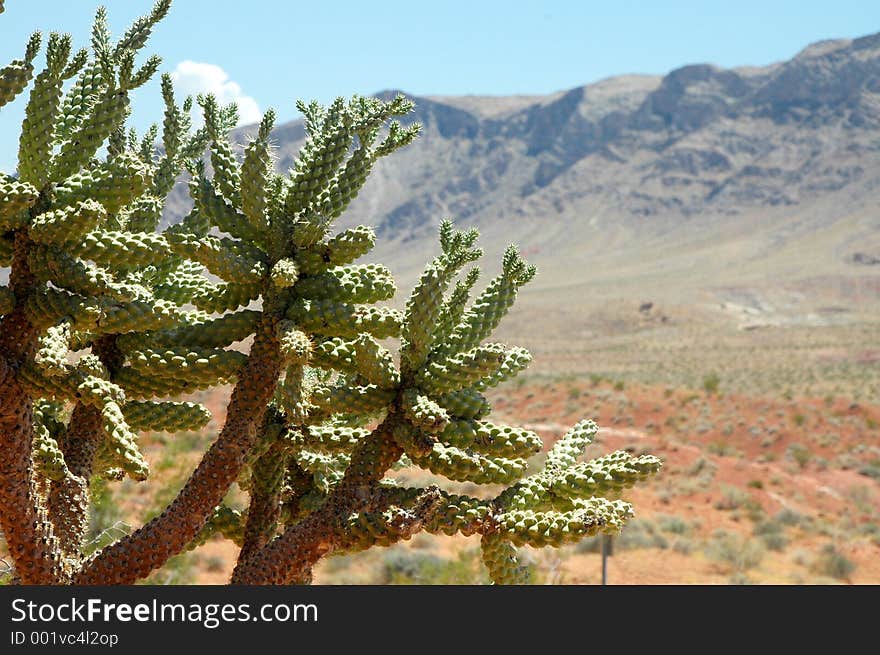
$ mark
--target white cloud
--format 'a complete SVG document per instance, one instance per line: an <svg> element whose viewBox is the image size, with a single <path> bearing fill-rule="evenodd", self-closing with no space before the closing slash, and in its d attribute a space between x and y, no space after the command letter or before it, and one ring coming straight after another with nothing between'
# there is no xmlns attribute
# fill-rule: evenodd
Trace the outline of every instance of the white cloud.
<svg viewBox="0 0 880 655"><path fill-rule="evenodd" d="M175 84L175 88L184 94L214 94L221 105L227 104L234 101L238 105L239 115L239 125L253 124L261 120L262 115L256 101L253 97L243 94L240 85L230 79L225 70L219 66L212 64L186 60L179 63L172 73L172 78Z"/></svg>

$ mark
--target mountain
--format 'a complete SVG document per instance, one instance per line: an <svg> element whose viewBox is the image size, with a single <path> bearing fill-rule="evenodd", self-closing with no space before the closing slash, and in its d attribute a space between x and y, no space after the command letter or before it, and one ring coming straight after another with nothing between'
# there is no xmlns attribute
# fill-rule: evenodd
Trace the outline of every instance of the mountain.
<svg viewBox="0 0 880 655"><path fill-rule="evenodd" d="M707 64L687 65L664 76L627 75L545 96L489 97L414 97L417 109L405 119L423 123L423 135L411 146L381 161L339 226L364 223L375 226L380 237L376 257L389 262L408 284L436 249L436 224L444 217L481 228L486 253L496 258L508 242L517 242L540 271L531 293L534 303L598 302L605 298L658 298L691 303L732 301L759 308L770 301L742 300L742 288L800 288L819 279L879 279L880 217L877 202L880 179L880 33L852 40L825 41L808 46L791 60L763 67L723 69ZM291 167L305 136L301 121L282 124L273 132L279 171ZM169 216L181 216L186 201L179 190L169 205ZM244 144L255 128L234 131L233 140ZM391 89L376 95L388 99L399 92Z"/></svg>

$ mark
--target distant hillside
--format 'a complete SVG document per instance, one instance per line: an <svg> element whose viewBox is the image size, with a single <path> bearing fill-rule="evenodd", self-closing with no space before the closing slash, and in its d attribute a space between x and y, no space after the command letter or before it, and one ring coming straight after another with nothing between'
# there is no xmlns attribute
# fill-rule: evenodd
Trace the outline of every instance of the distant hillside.
<svg viewBox="0 0 880 655"><path fill-rule="evenodd" d="M767 278L797 280L820 275L880 276L880 215L877 204L880 181L880 34L852 40L825 41L808 47L791 60L761 68L727 70L708 65L688 65L661 77L626 75L543 97L414 97L417 107L410 119L424 123L424 135L414 144L381 162L340 225L365 222L378 228L380 252L409 281L434 247L435 226L444 216L481 227L488 253L497 254L509 241L517 241L542 271L534 289L583 284L600 294L700 287ZM280 171L291 167L305 134L299 121L280 125L274 134ZM186 201L182 191L171 200L169 219L182 215ZM241 128L232 137L244 143L253 128ZM386 91L377 95L388 98L398 91Z"/></svg>

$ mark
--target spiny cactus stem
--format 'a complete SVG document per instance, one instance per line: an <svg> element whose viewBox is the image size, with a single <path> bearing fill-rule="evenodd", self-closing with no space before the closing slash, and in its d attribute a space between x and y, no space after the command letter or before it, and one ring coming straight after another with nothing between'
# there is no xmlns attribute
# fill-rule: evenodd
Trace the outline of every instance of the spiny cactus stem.
<svg viewBox="0 0 880 655"><path fill-rule="evenodd" d="M20 581L25 584L58 584L64 580L61 551L36 484L31 453L33 442L33 407L31 397L19 384L15 377L7 372L0 408L0 481L0 523ZM0 356L5 362L4 368L14 372L35 352L40 334L25 316L23 301L38 284L27 266L28 238L24 232L18 231L16 235L10 279L10 286L17 299L16 308L0 320Z"/></svg>
<svg viewBox="0 0 880 655"><path fill-rule="evenodd" d="M102 417L99 407L78 402L71 415L70 424L59 444L70 474L59 480L52 480L48 500L48 512L66 559L80 560L83 543L87 532L90 500L89 483L95 454L102 435Z"/></svg>
<svg viewBox="0 0 880 655"><path fill-rule="evenodd" d="M244 562L266 544L274 534L281 512L281 495L286 465L288 457L281 444L275 443L258 459L254 467L254 479L264 480L262 484L253 484L244 537L244 542L238 558L239 563ZM238 564L232 576L232 582L237 583Z"/></svg>
<svg viewBox="0 0 880 655"><path fill-rule="evenodd" d="M197 535L238 476L257 440L257 432L280 375L280 356L276 328L281 313L272 311L273 299L268 297L247 363L232 393L225 424L219 436L177 496L160 515L135 532L101 551L80 570L73 580L78 584L130 584L164 565L170 557L182 551Z"/></svg>
<svg viewBox="0 0 880 655"><path fill-rule="evenodd" d="M101 410L93 405L78 402L73 409L68 429L64 432L59 444L71 475L57 481L52 481L49 497L48 511L66 558L80 560L87 530L90 500L89 481L93 473L93 462L103 435ZM105 335L93 342L92 351L107 368L111 375L123 365L124 356L116 344L116 335Z"/></svg>
<svg viewBox="0 0 880 655"><path fill-rule="evenodd" d="M322 507L299 522L287 528L283 534L271 542L238 567L237 582L241 584L290 584L292 580L306 579L319 559L344 546L346 532L345 521L352 513L372 509L377 484L387 471L403 454L403 450L393 441L392 428L397 416L391 415L358 445L342 480Z"/></svg>

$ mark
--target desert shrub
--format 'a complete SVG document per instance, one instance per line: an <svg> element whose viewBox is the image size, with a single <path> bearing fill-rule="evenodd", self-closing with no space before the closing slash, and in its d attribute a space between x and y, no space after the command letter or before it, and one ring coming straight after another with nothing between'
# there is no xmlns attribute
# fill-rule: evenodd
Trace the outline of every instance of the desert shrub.
<svg viewBox="0 0 880 655"><path fill-rule="evenodd" d="M765 520L757 523L753 529L753 535L759 538L762 543L768 550L781 551L785 549L789 541L784 531L784 527L781 523L771 520Z"/></svg>
<svg viewBox="0 0 880 655"><path fill-rule="evenodd" d="M685 555L690 555L694 551L695 547L693 541L687 538L679 537L672 542L671 549L675 552Z"/></svg>
<svg viewBox="0 0 880 655"><path fill-rule="evenodd" d="M812 457L812 452L805 446L798 443L794 443L789 446L787 450L787 456L796 462L800 469L804 469L811 459Z"/></svg>
<svg viewBox="0 0 880 655"><path fill-rule="evenodd" d="M829 543L822 548L811 566L811 570L815 573L837 579L846 579L852 574L856 567L854 563L839 552L834 544Z"/></svg>
<svg viewBox="0 0 880 655"><path fill-rule="evenodd" d="M789 508L783 508L777 512L774 518L775 521L785 526L795 526L800 524L807 520L805 516Z"/></svg>
<svg viewBox="0 0 880 655"><path fill-rule="evenodd" d="M703 377L702 386L705 392L709 394L714 394L718 392L720 385L720 377L717 373L713 372Z"/></svg>
<svg viewBox="0 0 880 655"><path fill-rule="evenodd" d="M671 534L682 535L686 534L690 532L690 526L687 521L686 521L680 517L662 514L655 515L655 521L660 530Z"/></svg>
<svg viewBox="0 0 880 655"><path fill-rule="evenodd" d="M765 553L765 549L758 541L745 538L739 534L717 529L705 547L705 553L708 558L720 563L735 572L744 572L759 565Z"/></svg>
<svg viewBox="0 0 880 655"><path fill-rule="evenodd" d="M476 551L463 551L453 558L445 558L434 554L406 549L392 549L383 556L376 580L377 584L454 585L463 585L485 583L485 576L481 574ZM535 583L534 573L531 573L525 584Z"/></svg>

